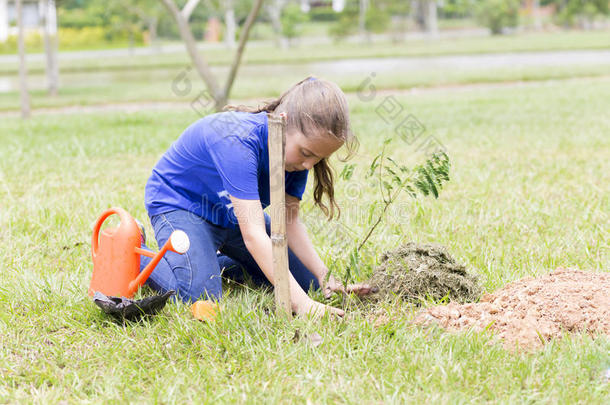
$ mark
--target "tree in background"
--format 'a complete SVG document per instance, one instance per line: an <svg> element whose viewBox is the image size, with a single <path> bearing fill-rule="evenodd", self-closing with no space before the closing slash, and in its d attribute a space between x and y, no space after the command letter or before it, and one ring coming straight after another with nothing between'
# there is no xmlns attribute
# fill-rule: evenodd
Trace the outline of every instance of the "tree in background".
<svg viewBox="0 0 610 405"><path fill-rule="evenodd" d="M119 26L125 27L131 32L139 30L146 30L148 34L148 43L154 48L159 48L158 41L158 29L159 21L166 13L162 5L156 0L131 0L127 1L111 1L109 6L115 7L118 12L111 12L114 17L114 21L119 22ZM133 35L129 37L133 39Z"/></svg>
<svg viewBox="0 0 610 405"><path fill-rule="evenodd" d="M50 21L50 16L57 13L51 13L55 7L55 0L43 0L43 6L42 19L41 21L43 32L45 55L46 62L45 66L47 81L48 94L52 96L56 96L58 91L59 84L58 51L58 44L57 33L51 33L52 28L55 28L55 21Z"/></svg>
<svg viewBox="0 0 610 405"><path fill-rule="evenodd" d="M387 0L376 1L372 2L368 0L359 0L358 26L360 35L368 41L370 41L370 34L379 34L387 31L391 23L391 8L397 3L405 3L401 1Z"/></svg>
<svg viewBox="0 0 610 405"><path fill-rule="evenodd" d="M476 3L475 12L476 19L483 25L489 28L494 35L502 34L505 28L516 27L519 21L519 16L520 0L482 0Z"/></svg>
<svg viewBox="0 0 610 405"><path fill-rule="evenodd" d="M284 36L282 31L282 27L281 18L282 10L286 4L286 0L272 0L267 2L266 6L266 10L270 20L273 30L275 34L276 41L276 45L283 49L288 48L288 41Z"/></svg>
<svg viewBox="0 0 610 405"><path fill-rule="evenodd" d="M282 36L287 39L288 45L292 44L295 38L297 38L302 35L301 25L308 20L308 14L303 12L300 4L294 3L291 2L284 7L281 13L281 26Z"/></svg>
<svg viewBox="0 0 610 405"><path fill-rule="evenodd" d="M412 0L412 7L414 14L414 18L422 30L432 35L438 34L438 21L437 0Z"/></svg>
<svg viewBox="0 0 610 405"><path fill-rule="evenodd" d="M366 37L367 40L370 39L368 33L366 29L366 17L368 12L369 6L369 0L359 0L359 4L358 25L358 29L361 36Z"/></svg>
<svg viewBox="0 0 610 405"><path fill-rule="evenodd" d="M105 30L110 37L119 37L126 36L128 41L128 49L130 54L135 53L136 37L142 38L143 26L146 20L145 7L146 0L139 1L133 0L129 2L114 1L108 2L106 12L108 13L110 25ZM144 13L141 16L138 12Z"/></svg>
<svg viewBox="0 0 610 405"><path fill-rule="evenodd" d="M188 4L193 2L197 3L199 0L189 0L189 3L181 10L173 0L160 0L170 13L177 25L182 39L193 64L198 73L208 88L210 94L214 101L216 110L220 111L227 103L229 95L237 73L249 34L250 30L256 19L259 13L263 0L254 0L249 14L241 30L238 46L227 77L224 87L221 88L218 80L212 73L204 57L198 52L195 38L189 24L189 18L196 5L191 8L187 8Z"/></svg>
<svg viewBox="0 0 610 405"><path fill-rule="evenodd" d="M224 14L225 30L224 37L225 43L229 49L235 48L236 42L235 43L237 25L236 22L234 2L233 0L227 0L223 2L224 4Z"/></svg>
<svg viewBox="0 0 610 405"><path fill-rule="evenodd" d="M527 21L525 25L528 25L532 27L536 30L542 30L542 20L540 14L540 0L524 0L523 4L522 15L525 19Z"/></svg>
<svg viewBox="0 0 610 405"><path fill-rule="evenodd" d="M23 14L23 7L22 0L16 0L16 13L18 29L18 42L19 64L20 99L21 103L21 117L26 120L30 115L30 100L27 82L27 74L26 57L24 33Z"/></svg>
<svg viewBox="0 0 610 405"><path fill-rule="evenodd" d="M339 13L336 22L329 28L329 34L336 40L341 40L358 32L368 39L371 33L381 33L387 31L391 24L392 16L396 13L402 14L409 11L409 7L407 2L399 0L382 0L371 2L360 0L347 0L343 11Z"/></svg>
<svg viewBox="0 0 610 405"><path fill-rule="evenodd" d="M96 42L119 43L127 40L131 46L144 42L156 48L160 47L158 38L181 39L180 32L173 18L159 0L57 0L60 25L64 30L62 34L62 43L71 41L64 41L66 37L66 28L72 29L67 35L80 35L97 39L88 43ZM224 39L229 48L235 48L239 22L246 21L253 0L176 0L176 4L188 18L193 36L198 39L203 38L209 18L216 17L225 21Z"/></svg>
<svg viewBox="0 0 610 405"><path fill-rule="evenodd" d="M390 25L391 21L391 17L388 5L381 2L377 2L368 7L365 15L364 26L367 33L374 33L378 34L386 31Z"/></svg>
<svg viewBox="0 0 610 405"><path fill-rule="evenodd" d="M583 29L592 29L596 18L609 15L610 9L610 2L606 0L541 0L541 5L551 4L555 4L557 8L557 21L566 27L572 27L576 26Z"/></svg>
<svg viewBox="0 0 610 405"><path fill-rule="evenodd" d="M60 36L60 44L87 48L91 47L121 43L127 41L131 51L136 44L143 42L143 32L147 27L147 20L150 15L147 8L152 6L153 0L131 0L127 1L113 0L57 0L59 26L62 30ZM152 27L153 31L157 27Z"/></svg>
<svg viewBox="0 0 610 405"><path fill-rule="evenodd" d="M252 0L180 0L175 3L180 8L182 6L186 16L188 14L190 26L194 36L197 38L204 38L206 25L208 25L211 18L217 18L224 22L224 31L222 35L224 42L228 49L233 49L237 46L236 39L238 35L239 25L243 25L249 14L252 4ZM168 18L161 20L163 26L162 33L169 38L180 38L180 34L172 17L166 13L163 14ZM201 3L201 8L197 5Z"/></svg>
<svg viewBox="0 0 610 405"><path fill-rule="evenodd" d="M444 0L441 7L439 9L439 14L443 17L449 19L458 19L463 18L472 17L472 11L474 6L479 0Z"/></svg>
<svg viewBox="0 0 610 405"><path fill-rule="evenodd" d="M302 35L301 26L309 20L309 13L306 11L309 6L308 2L292 0L272 0L267 2L265 8L275 35L275 39L276 45L283 49L287 48L294 43L294 40Z"/></svg>
<svg viewBox="0 0 610 405"><path fill-rule="evenodd" d="M388 2L387 13L390 19L391 35L392 42L404 42L408 27L411 15L411 3L408 1L399 1L396 0Z"/></svg>
<svg viewBox="0 0 610 405"><path fill-rule="evenodd" d="M359 4L358 0L347 0L344 9L339 13L336 22L332 24L329 30L329 35L337 41L342 40L351 35L357 32L360 12Z"/></svg>
<svg viewBox="0 0 610 405"><path fill-rule="evenodd" d="M298 34L297 28L289 26L292 23L298 23L300 11L300 7L293 8L293 5L287 0L271 0L266 3L265 8L275 35L275 41L277 46L283 49L288 48L291 34L295 38Z"/></svg>
<svg viewBox="0 0 610 405"><path fill-rule="evenodd" d="M58 13L59 17L59 23L61 27L72 28L100 27L109 25L108 14L106 8L107 1L97 0L57 0Z"/></svg>

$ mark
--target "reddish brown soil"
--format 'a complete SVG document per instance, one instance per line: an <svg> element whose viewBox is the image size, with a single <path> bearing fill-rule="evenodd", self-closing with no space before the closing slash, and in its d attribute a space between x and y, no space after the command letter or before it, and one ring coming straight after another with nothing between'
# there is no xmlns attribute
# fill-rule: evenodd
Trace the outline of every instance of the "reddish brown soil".
<svg viewBox="0 0 610 405"><path fill-rule="evenodd" d="M457 331L471 329L482 330L488 327L503 339L505 348L535 349L554 338L558 338L565 332L585 332L593 335L598 333L610 335L610 273L592 273L568 269L558 269L553 272L537 278L525 278L511 283L491 294L484 295L478 303L463 304L451 303L447 305L428 308L418 314L413 322L422 325L437 324L451 331Z"/></svg>

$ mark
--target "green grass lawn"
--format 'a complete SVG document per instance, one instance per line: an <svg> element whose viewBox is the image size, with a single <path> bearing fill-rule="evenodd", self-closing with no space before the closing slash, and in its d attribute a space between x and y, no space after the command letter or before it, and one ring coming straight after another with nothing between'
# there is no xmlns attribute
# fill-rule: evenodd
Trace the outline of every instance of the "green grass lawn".
<svg viewBox="0 0 610 405"><path fill-rule="evenodd" d="M314 61L360 58L379 58L409 56L424 56L535 51L551 51L581 49L610 49L610 36L608 31L562 31L550 33L524 33L515 35L411 40L400 43L394 43L390 41L379 41L368 43L309 43L280 50L271 42L252 43L247 46L243 60L247 64L291 63L297 65ZM62 72L98 71L103 70L145 70L163 68L181 68L186 64L190 64L190 60L185 51L155 55L143 55L129 56L126 49L125 55L103 58L74 59L59 65ZM208 47L201 51L211 66L227 66L233 59L233 53L220 44L212 48ZM18 63L7 63L0 65L0 75L18 74ZM44 63L32 61L28 66L31 73L44 73Z"/></svg>
<svg viewBox="0 0 610 405"><path fill-rule="evenodd" d="M232 100L240 100L275 96L292 84L311 73L337 82L347 91L355 91L372 71L364 68L359 73L341 71L341 66L330 69L316 62L339 60L347 58L381 58L413 56L430 56L503 52L581 49L610 49L610 35L605 31L581 32L565 32L492 37L478 37L431 40L415 40L400 44L389 43L357 44L353 43L304 45L281 51L261 42L248 47L238 77L231 94ZM193 83L192 90L180 95L172 90L172 85L191 64L184 51L170 54L81 59L71 60L61 65L59 96L49 97L44 90L45 77L43 64L35 62L29 64L29 78L31 91L32 107L37 108L157 101L192 101L203 88L201 80L191 68L185 76ZM460 69L440 64L433 69L406 71L379 72L375 85L380 89L403 89L465 84L516 81L532 81L578 77L608 76L610 68L607 64L559 66L513 66L505 68L482 66L478 68ZM224 78L232 55L222 47L202 51L219 78ZM7 82L12 89L17 89L17 65L5 62L0 68L0 84ZM0 111L19 110L18 91L0 92ZM260 80L271 72L275 80ZM286 64L281 69L276 63Z"/></svg>
<svg viewBox="0 0 610 405"><path fill-rule="evenodd" d="M204 88L200 79L194 71L181 68L142 71L67 73L62 76L62 85L57 96L49 96L44 90L35 90L31 92L31 100L32 108L49 108L84 105L97 105L117 103L158 102L176 102L189 103L196 99ZM404 90L416 87L427 87L448 86L481 83L497 83L517 81L527 82L584 77L608 76L610 72L610 65L562 66L555 67L537 66L506 68L455 69L448 67L441 67L431 70L417 70L410 72L382 72L375 75L374 85L379 90ZM275 97L287 88L311 74L326 78L339 84L347 92L357 92L365 80L370 77L371 71L364 69L359 73L341 73L336 70L328 73L322 66L312 64L283 69L273 69L273 81L260 79L268 69L258 66L243 66L231 92L232 100L243 100ZM20 105L18 92L0 93L0 111L17 111ZM44 77L31 78L42 84ZM219 77L223 78L226 71L219 71ZM191 84L187 91L186 78ZM185 77L180 75L186 71Z"/></svg>
<svg viewBox="0 0 610 405"><path fill-rule="evenodd" d="M575 336L551 343L537 353L510 353L484 333L453 334L410 326L411 306L387 304L378 309L397 316L386 326L374 328L369 312L346 300L348 314L344 321L283 320L273 316L273 295L244 287L227 288L221 317L212 326L193 320L186 306L172 304L158 316L137 324L118 325L105 318L86 296L91 270L89 246L92 221L105 209L118 204L144 220L143 187L154 163L185 127L198 117L193 111L132 113L117 113L38 116L26 122L11 118L0 120L0 230L0 360L0 402L150 402L175 403L193 402L372 403L403 403L427 400L436 403L608 403L610 386L601 376L610 365L610 337ZM451 181L438 199L412 200L403 195L363 252L363 268L354 278L366 280L381 252L406 241L439 242L480 277L487 292L518 278L542 274L562 265L593 271L608 271L610 155L608 103L610 80L597 79L577 82L557 82L518 88L396 96L396 100L444 144L452 160ZM366 102L350 96L354 128L362 142L353 179L338 182L337 197L344 210L340 223L358 234L365 230L367 209L379 198L376 187L364 179L365 170L393 128L374 112L388 93ZM323 214L312 208L311 186L303 202L305 221L314 230L312 237L326 263L344 257L345 235L320 228ZM412 164L425 159L417 144L408 145L396 136L391 146L393 158ZM315 348L305 336L316 331L324 342ZM332 270L341 274L341 259Z"/></svg>

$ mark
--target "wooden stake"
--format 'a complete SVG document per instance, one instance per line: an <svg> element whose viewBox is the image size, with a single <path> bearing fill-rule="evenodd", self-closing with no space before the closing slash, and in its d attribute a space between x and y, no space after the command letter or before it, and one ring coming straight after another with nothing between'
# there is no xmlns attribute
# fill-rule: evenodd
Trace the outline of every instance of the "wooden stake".
<svg viewBox="0 0 610 405"><path fill-rule="evenodd" d="M286 236L285 176L285 130L286 120L283 114L278 116L270 113L268 117L268 135L270 181L271 240L272 244L274 286L276 307L277 313L292 316L290 297L290 292L287 237Z"/></svg>

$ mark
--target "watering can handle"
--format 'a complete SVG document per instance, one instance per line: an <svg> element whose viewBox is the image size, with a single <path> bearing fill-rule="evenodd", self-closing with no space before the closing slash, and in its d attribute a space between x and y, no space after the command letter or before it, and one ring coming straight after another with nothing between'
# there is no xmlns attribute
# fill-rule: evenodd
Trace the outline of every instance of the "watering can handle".
<svg viewBox="0 0 610 405"><path fill-rule="evenodd" d="M96 257L98 252L99 246L99 233L102 225L105 220L111 215L115 214L119 215L121 223L128 221L130 219L130 215L123 209L118 207L113 207L103 212L101 216L97 219L94 225L91 244L92 248L92 256Z"/></svg>

